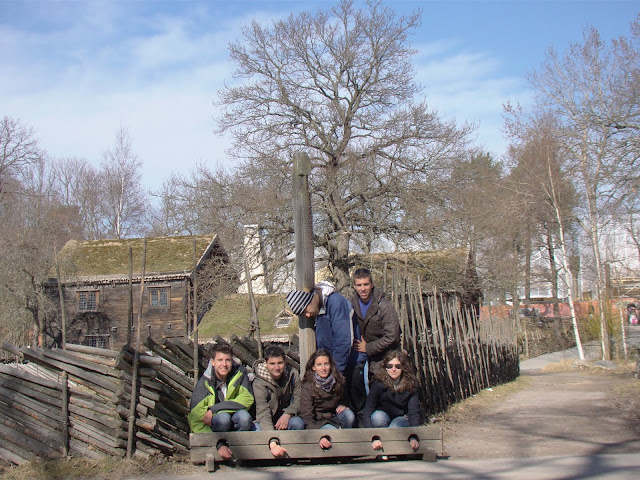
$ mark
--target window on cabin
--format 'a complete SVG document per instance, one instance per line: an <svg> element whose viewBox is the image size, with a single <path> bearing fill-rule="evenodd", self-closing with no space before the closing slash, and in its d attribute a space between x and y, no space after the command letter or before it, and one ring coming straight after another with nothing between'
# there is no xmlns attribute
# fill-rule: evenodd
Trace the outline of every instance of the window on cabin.
<svg viewBox="0 0 640 480"><path fill-rule="evenodd" d="M104 334L98 334L94 335L87 335L85 338L85 343L89 346L97 348L108 349L108 344L109 336Z"/></svg>
<svg viewBox="0 0 640 480"><path fill-rule="evenodd" d="M77 293L78 299L78 312L90 312L97 311L98 299L98 293L97 289L92 291L81 291Z"/></svg>
<svg viewBox="0 0 640 480"><path fill-rule="evenodd" d="M149 302L150 308L163 309L168 309L170 305L169 301L170 297L170 287L154 287L149 289Z"/></svg>
<svg viewBox="0 0 640 480"><path fill-rule="evenodd" d="M278 328L285 328L290 326L292 320L292 316L280 316L282 317L277 317L275 320L275 327Z"/></svg>

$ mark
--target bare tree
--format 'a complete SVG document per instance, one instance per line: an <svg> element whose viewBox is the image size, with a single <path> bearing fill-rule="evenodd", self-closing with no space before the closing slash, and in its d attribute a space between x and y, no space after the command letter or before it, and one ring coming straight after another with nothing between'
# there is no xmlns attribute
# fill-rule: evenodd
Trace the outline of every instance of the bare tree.
<svg viewBox="0 0 640 480"><path fill-rule="evenodd" d="M595 287L600 305L600 323L603 358L610 358L609 331L605 313L604 297L605 287L604 267L600 236L608 215L615 211L626 189L625 185L629 176L634 177L640 152L637 133L640 126L639 99L637 95L638 79L637 47L623 38L606 45L594 28L585 30L583 43L571 44L563 56L550 49L541 68L529 76L536 90L538 106L558 118L562 136L562 144L567 153L568 168L583 195L581 222L590 239L594 262Z"/></svg>
<svg viewBox="0 0 640 480"><path fill-rule="evenodd" d="M291 232L290 208L286 205L291 195L290 168L293 152L306 151L312 159L310 186L314 211L314 239L340 288L348 285L349 255L351 251L379 247L381 242L403 243L428 241L431 231L418 224L414 212L422 213L441 202L436 185L445 177L452 161L463 154L470 126L457 127L453 121L444 121L423 102L415 102L421 90L414 81L409 36L421 21L419 12L400 17L377 1L368 2L365 9L357 10L351 0L344 0L331 9L315 13L303 12L267 26L254 22L243 30L243 40L230 44L230 54L237 67L236 76L246 81L226 88L219 93L219 105L226 110L219 120L220 131L232 132L235 142L230 154L241 160L236 179L246 181L266 198L248 212L254 224ZM275 200L274 215L264 207L268 200Z"/></svg>
<svg viewBox="0 0 640 480"><path fill-rule="evenodd" d="M0 121L0 201L5 192L7 183L10 178L19 178L22 172L26 170L30 166L41 160L43 156L43 151L41 150L35 137L33 129L22 124L20 120L5 116Z"/></svg>
<svg viewBox="0 0 640 480"><path fill-rule="evenodd" d="M97 168L84 159L73 157L57 159L53 163L52 168L56 181L54 186L61 203L70 208L74 208L82 229L81 238L87 240L101 239L107 237L107 229L104 216L104 192L102 178Z"/></svg>
<svg viewBox="0 0 640 480"><path fill-rule="evenodd" d="M108 235L112 238L123 238L139 232L147 213L147 203L145 193L142 187L140 169L142 164L133 150L131 139L127 130L121 126L116 132L116 140L112 149L108 149L104 154L100 170L100 175L103 186L104 195L102 201L103 215L106 223Z"/></svg>
<svg viewBox="0 0 640 480"><path fill-rule="evenodd" d="M25 166L21 170L20 181L12 179L11 189L7 190L0 216L0 248L3 253L0 259L0 335L13 342L20 344L42 340L46 319L55 310L57 305L45 291L45 284L50 276L55 252L68 240L78 236L80 228L76 209L60 202L53 186L57 183L46 159L42 158Z"/></svg>
<svg viewBox="0 0 640 480"><path fill-rule="evenodd" d="M578 201L578 196L570 178L564 168L566 161L563 155L564 150L557 134L560 129L552 116L543 114L539 116L527 116L519 109L514 109L508 106L507 111L510 115L507 119L508 130L511 134L511 153L517 163L513 169L510 179L515 195L527 198L527 204L531 206L527 213L531 224L538 227L531 233L543 236L541 244L546 250L548 262L548 274L541 279L551 283L554 308L556 335L560 337L559 284L560 275L566 288L574 335L580 358L584 358L575 312L573 282L569 265L570 250L567 239L573 232L576 221L575 211Z"/></svg>

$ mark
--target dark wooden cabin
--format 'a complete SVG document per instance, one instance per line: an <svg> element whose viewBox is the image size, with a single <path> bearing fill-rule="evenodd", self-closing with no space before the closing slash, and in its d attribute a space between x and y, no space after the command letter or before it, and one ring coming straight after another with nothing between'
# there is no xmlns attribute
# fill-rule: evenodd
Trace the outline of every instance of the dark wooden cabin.
<svg viewBox="0 0 640 480"><path fill-rule="evenodd" d="M145 238L129 239L82 241L69 241L59 253L60 275L67 321L66 342L110 349L120 349L128 341L130 296L132 301L131 342L135 345L140 299L142 298L141 340L150 335L156 341L166 338L184 337L190 333L193 320L193 294L194 240L196 270L198 277L198 299L206 298L200 290L209 282L201 281L202 276L212 277L212 269L228 269L228 259L217 235L197 235L147 238L144 289L141 296L140 288ZM46 343L52 345L61 343L62 310L58 307L57 315L47 322ZM54 270L46 288L59 304L57 276ZM129 252L130 248L132 252L131 288L129 278L130 267ZM200 311L206 309L206 302L198 301ZM199 311L199 317L207 312Z"/></svg>

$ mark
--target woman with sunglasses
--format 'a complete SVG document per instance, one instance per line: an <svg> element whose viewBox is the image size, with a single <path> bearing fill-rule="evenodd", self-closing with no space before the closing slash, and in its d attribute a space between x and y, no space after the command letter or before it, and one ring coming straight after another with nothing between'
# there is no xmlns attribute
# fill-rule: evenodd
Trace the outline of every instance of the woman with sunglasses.
<svg viewBox="0 0 640 480"><path fill-rule="evenodd" d="M365 406L360 413L360 419L362 426L370 428L399 427L419 426L422 422L422 417L417 390L418 384L417 379L409 365L407 357L401 350L387 352L384 358L382 366L376 373L370 387ZM382 440L375 439L372 443L373 450L382 450ZM409 440L414 451L420 447L417 438L413 437Z"/></svg>

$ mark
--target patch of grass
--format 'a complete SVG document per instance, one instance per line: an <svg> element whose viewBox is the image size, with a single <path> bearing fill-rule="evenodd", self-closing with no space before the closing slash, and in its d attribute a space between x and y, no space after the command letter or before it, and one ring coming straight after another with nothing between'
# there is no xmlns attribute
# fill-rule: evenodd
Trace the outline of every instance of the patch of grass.
<svg viewBox="0 0 640 480"><path fill-rule="evenodd" d="M632 377L631 381L622 384L613 389L611 395L613 403L632 424L640 431L640 380Z"/></svg>
<svg viewBox="0 0 640 480"><path fill-rule="evenodd" d="M499 402L503 402L506 398L520 391L528 386L531 382L531 378L526 376L520 376L515 380L508 383L496 386L489 389L485 389L476 394L453 405L446 411L436 416L437 422L452 423L460 423L472 421L478 417L487 407Z"/></svg>
<svg viewBox="0 0 640 480"><path fill-rule="evenodd" d="M199 339L213 338L217 335L227 338L231 335L246 336L249 332L251 314L249 298L247 294L233 294L224 297L216 302L212 308L203 318L199 327ZM275 323L276 316L287 306L285 296L278 294L270 295L255 295L261 335L282 335L286 336L298 332L298 325L294 318L289 326L285 328L276 328Z"/></svg>
<svg viewBox="0 0 640 480"><path fill-rule="evenodd" d="M545 366L542 370L549 373L572 372L579 370L596 375L600 374L609 375L625 375L632 376L635 369L635 363L623 360L615 361L615 369L610 369L597 365L597 361L573 359L566 359L559 362L553 363Z"/></svg>

